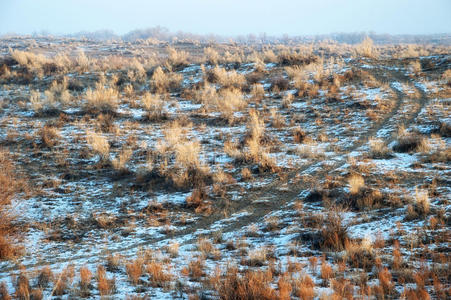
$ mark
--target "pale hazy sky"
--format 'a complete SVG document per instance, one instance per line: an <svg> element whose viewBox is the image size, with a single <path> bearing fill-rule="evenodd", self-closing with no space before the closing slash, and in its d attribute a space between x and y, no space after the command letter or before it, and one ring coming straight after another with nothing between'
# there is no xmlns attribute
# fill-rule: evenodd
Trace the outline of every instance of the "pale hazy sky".
<svg viewBox="0 0 451 300"><path fill-rule="evenodd" d="M278 35L286 33L290 35L319 34L337 32L351 32L374 31L378 33L405 34L451 33L451 0L314 0L310 1L280 0L271 1L263 0L164 0L160 1L142 0L0 0L0 34L15 32L25 34L46 30L52 33L72 33L82 31L93 31L103 29L110 29L120 34L136 29L142 29L159 25L174 31L180 30L195 33L213 33L226 35L257 34L265 32L271 35Z"/></svg>

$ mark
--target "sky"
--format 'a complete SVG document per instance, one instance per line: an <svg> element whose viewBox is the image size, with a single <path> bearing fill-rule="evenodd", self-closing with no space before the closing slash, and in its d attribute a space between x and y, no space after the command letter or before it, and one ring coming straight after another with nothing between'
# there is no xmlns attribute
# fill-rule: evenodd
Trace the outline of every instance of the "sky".
<svg viewBox="0 0 451 300"><path fill-rule="evenodd" d="M231 36L266 33L270 35L299 35L322 34L341 32L370 32L396 34L416 34L451 33L451 0L313 0L309 1L297 0L163 0L159 1L147 0L0 0L0 34L12 33L27 34L44 31L54 34L60 34L109 29L121 35L132 30L160 26L165 27L172 31L181 31L199 34L215 34Z"/></svg>

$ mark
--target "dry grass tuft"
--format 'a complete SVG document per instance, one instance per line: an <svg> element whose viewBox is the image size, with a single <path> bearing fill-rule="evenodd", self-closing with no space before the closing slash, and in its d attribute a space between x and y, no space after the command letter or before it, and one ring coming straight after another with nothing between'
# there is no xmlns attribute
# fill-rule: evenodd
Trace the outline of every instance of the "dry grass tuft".
<svg viewBox="0 0 451 300"><path fill-rule="evenodd" d="M158 121L166 118L167 113L164 107L164 102L162 99L160 95L156 94L145 93L142 98L142 103L143 107L147 112L147 116L145 117L149 120Z"/></svg>
<svg viewBox="0 0 451 300"><path fill-rule="evenodd" d="M352 175L348 178L348 182L350 191L350 193L354 195L359 193L359 192L365 185L363 177L359 175L355 174L353 175Z"/></svg>
<svg viewBox="0 0 451 300"><path fill-rule="evenodd" d="M133 152L131 149L123 149L116 158L111 161L113 168L121 172L123 172L127 171L126 165L132 156Z"/></svg>
<svg viewBox="0 0 451 300"><path fill-rule="evenodd" d="M59 143L59 140L61 137L59 130L55 127L47 125L44 126L44 127L40 129L38 133L40 137L41 141L41 143L44 147L48 147L50 148L54 146Z"/></svg>
<svg viewBox="0 0 451 300"><path fill-rule="evenodd" d="M224 300L243 299L259 299L263 300L276 299L277 292L270 285L273 278L271 271L252 271L250 270L246 271L244 275L240 275L236 267L230 267L215 285L214 288L218 293L220 298Z"/></svg>
<svg viewBox="0 0 451 300"><path fill-rule="evenodd" d="M145 268L150 277L149 279L152 287L165 287L169 284L173 277L168 271L167 273L168 267L169 266L166 266L161 263L153 261L153 262L148 263Z"/></svg>
<svg viewBox="0 0 451 300"><path fill-rule="evenodd" d="M165 94L169 89L173 89L178 87L183 77L181 74L171 72L165 73L161 67L160 66L155 69L151 78L151 91L157 93L161 94Z"/></svg>
<svg viewBox="0 0 451 300"><path fill-rule="evenodd" d="M101 296L111 295L114 292L115 288L115 279L108 279L107 276L105 268L103 266L99 265L97 268L97 279L98 289Z"/></svg>
<svg viewBox="0 0 451 300"><path fill-rule="evenodd" d="M99 82L96 83L94 90L88 89L85 94L86 101L85 104L85 111L91 113L111 113L115 111L118 105L118 98L119 94L114 86L115 84L114 80L109 83L109 87L106 86L106 82L104 78L101 78Z"/></svg>
<svg viewBox="0 0 451 300"><path fill-rule="evenodd" d="M324 224L321 230L321 234L322 240L320 245L322 249L329 249L333 250L338 251L345 249L346 244L349 240L347 229L342 223L341 217L339 213L331 210L328 214Z"/></svg>
<svg viewBox="0 0 451 300"><path fill-rule="evenodd" d="M393 150L397 152L418 152L416 151L424 152L428 152L430 148L428 141L424 137L419 134L407 131L401 126L398 131L397 143L394 145Z"/></svg>
<svg viewBox="0 0 451 300"><path fill-rule="evenodd" d="M3 150L0 149L0 260L11 259L17 256L21 253L21 247L17 245L19 231L15 224L16 218L17 217L10 206L11 201L22 189L25 183L17 175L13 162L10 158L10 155Z"/></svg>
<svg viewBox="0 0 451 300"><path fill-rule="evenodd" d="M99 155L102 161L108 161L110 156L110 147L108 141L105 137L101 135L91 131L87 131L86 136L87 142L94 152Z"/></svg>
<svg viewBox="0 0 451 300"><path fill-rule="evenodd" d="M367 37L361 43L355 47L356 54L364 57L373 58L377 58L378 54L376 48L375 50L374 44L371 38Z"/></svg>
<svg viewBox="0 0 451 300"><path fill-rule="evenodd" d="M128 278L132 284L136 285L140 282L140 278L143 274L144 270L144 264L143 259L139 258L138 258L133 261L128 262L126 265L126 272L128 276Z"/></svg>
<svg viewBox="0 0 451 300"><path fill-rule="evenodd" d="M301 278L294 281L294 294L302 300L310 300L314 299L315 293L314 289L315 285L315 284L309 275L305 275L301 277Z"/></svg>
<svg viewBox="0 0 451 300"><path fill-rule="evenodd" d="M385 142L381 139L370 139L369 142L370 153L370 157L374 159L386 159L391 157L392 156L391 151L387 146Z"/></svg>

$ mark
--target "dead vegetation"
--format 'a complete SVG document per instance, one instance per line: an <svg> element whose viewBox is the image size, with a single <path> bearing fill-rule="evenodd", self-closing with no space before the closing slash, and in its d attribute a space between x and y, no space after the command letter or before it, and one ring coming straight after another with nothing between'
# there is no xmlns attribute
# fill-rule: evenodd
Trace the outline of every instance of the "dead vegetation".
<svg viewBox="0 0 451 300"><path fill-rule="evenodd" d="M45 298L145 298L256 299L449 298L447 243L449 234L447 171L450 159L448 118L450 76L443 66L448 62L449 47L421 45L381 45L368 38L353 46L330 42L271 44L194 42L189 39L167 42L140 39L135 42L24 38L1 39L10 49L0 59L1 102L0 107L0 144L5 150L0 152L0 275L0 298L40 299ZM30 177L33 195L28 202L23 173Z"/></svg>

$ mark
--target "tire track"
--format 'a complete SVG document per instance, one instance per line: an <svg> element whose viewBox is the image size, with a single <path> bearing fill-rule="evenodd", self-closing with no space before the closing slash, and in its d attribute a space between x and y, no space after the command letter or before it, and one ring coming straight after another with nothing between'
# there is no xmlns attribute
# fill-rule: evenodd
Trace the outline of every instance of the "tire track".
<svg viewBox="0 0 451 300"><path fill-rule="evenodd" d="M249 224L254 223L263 218L269 213L274 211L279 210L298 197L301 191L311 187L302 182L291 184L289 190L281 191L278 187L291 181L297 176L315 165L322 162L312 161L304 165L291 171L283 178L277 178L271 183L257 190L248 191L240 200L231 202L228 213L231 215L243 210L252 211L250 215L241 217L222 227L224 233L230 232ZM144 238L139 243L107 251L109 255L128 251L164 241L170 241L177 238L192 235L199 231L208 230L215 223L225 218L216 214L212 214L197 221L192 225L169 236ZM393 119L399 112L402 106L405 94L396 88L390 87L396 93L396 102L394 108L376 125L364 133L360 134L358 141L347 149L350 153L362 146L381 129L390 124ZM70 258L57 258L45 260L45 262L38 262L7 267L0 270L0 274L17 272L24 267L30 269L42 266L53 266L81 260L87 260L91 259L97 263L105 261L106 253L73 256ZM388 74L382 74L372 71L373 75L380 81L387 80L389 83L391 79L396 78L402 82L410 82L409 78L400 71L390 70L384 70ZM427 102L427 96L424 91L415 86L414 87L420 93L420 97L417 101L419 106L413 114L403 122L406 126L410 125L417 117ZM341 160L333 169L326 172L319 172L312 176L320 176L337 169L345 164L347 160ZM190 244L194 239L187 239L182 244ZM265 202L255 203L258 199L265 199ZM390 137L387 142L388 143L394 140L394 137ZM395 120L395 124L400 121Z"/></svg>

